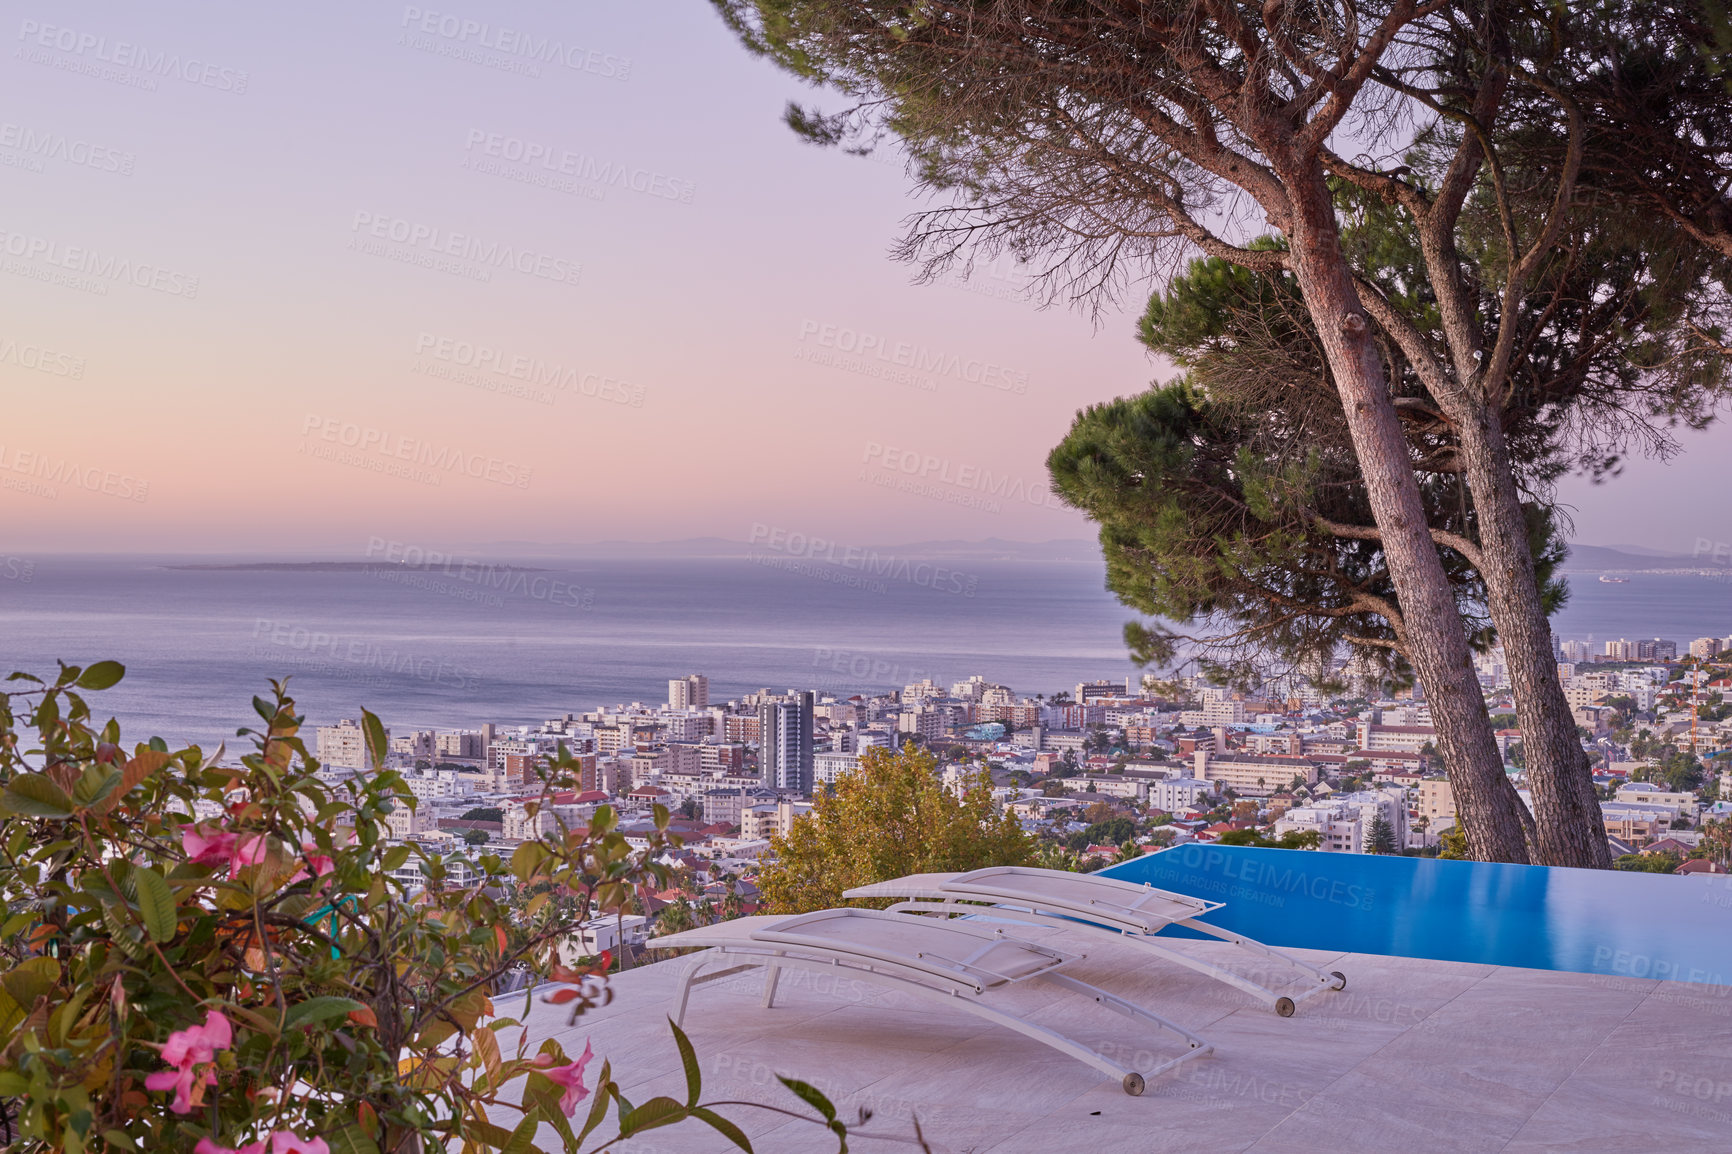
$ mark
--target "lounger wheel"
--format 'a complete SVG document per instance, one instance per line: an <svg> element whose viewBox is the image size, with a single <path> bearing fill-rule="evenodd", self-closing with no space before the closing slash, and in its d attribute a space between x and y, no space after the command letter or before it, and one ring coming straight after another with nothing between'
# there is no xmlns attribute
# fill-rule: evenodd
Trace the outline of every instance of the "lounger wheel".
<svg viewBox="0 0 1732 1154"><path fill-rule="evenodd" d="M1278 1015L1285 1018L1293 1016L1296 1010L1296 1004L1290 997L1282 996L1276 1000L1274 1007Z"/></svg>
<svg viewBox="0 0 1732 1154"><path fill-rule="evenodd" d="M1123 1089L1129 1096L1141 1096L1144 1092L1146 1085L1143 1075L1137 1072L1131 1072L1124 1075L1122 1082Z"/></svg>
<svg viewBox="0 0 1732 1154"><path fill-rule="evenodd" d="M1344 989L1347 984L1347 979L1344 973L1340 971L1332 971L1333 982L1331 988L1338 991Z"/></svg>

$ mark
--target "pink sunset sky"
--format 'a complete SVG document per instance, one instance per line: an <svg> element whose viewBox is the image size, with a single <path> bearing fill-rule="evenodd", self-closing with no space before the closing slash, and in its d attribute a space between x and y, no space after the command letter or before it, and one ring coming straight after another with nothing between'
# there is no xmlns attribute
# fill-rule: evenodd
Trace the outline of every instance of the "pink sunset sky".
<svg viewBox="0 0 1732 1154"><path fill-rule="evenodd" d="M1167 374L1131 337L1146 285L1099 319L1027 303L1018 270L1003 263L926 287L886 254L913 202L899 163L814 150L779 121L786 99L811 96L738 47L705 3L237 4L123 4L10 4L0 82L0 399L0 512L10 547L54 551L336 551L351 555L373 537L438 542L745 539L758 522L844 542L1091 537L1091 525L1044 496L1044 458L1081 405L1137 391ZM1712 431L1670 467L1639 461L1611 486L1566 485L1580 540L1688 552L1697 538L1732 539L1732 512L1698 494L1719 491L1728 433Z"/></svg>

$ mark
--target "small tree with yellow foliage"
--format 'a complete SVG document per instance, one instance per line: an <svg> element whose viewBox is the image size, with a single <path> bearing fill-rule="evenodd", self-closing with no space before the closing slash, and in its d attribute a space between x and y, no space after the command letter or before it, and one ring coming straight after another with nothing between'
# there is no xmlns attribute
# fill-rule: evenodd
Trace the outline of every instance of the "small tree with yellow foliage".
<svg viewBox="0 0 1732 1154"><path fill-rule="evenodd" d="M982 770L969 774L960 795L940 782L932 754L907 746L900 752L872 748L863 754L856 769L837 779L832 791L817 798L812 813L796 820L787 834L771 840L775 861L758 877L767 912L794 913L841 906L845 889L919 872L965 871L992 865L1027 865L1033 854L1033 843L1012 814L997 812L990 794L990 775Z"/></svg>

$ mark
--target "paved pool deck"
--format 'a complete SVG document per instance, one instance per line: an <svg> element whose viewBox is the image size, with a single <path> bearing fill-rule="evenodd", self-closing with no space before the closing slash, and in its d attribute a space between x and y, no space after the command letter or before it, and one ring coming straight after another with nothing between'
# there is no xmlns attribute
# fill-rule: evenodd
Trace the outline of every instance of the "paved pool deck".
<svg viewBox="0 0 1732 1154"><path fill-rule="evenodd" d="M1179 967L1155 964L1126 946L1092 940L1063 943L1089 955L1067 971L1147 1006L1214 1042L1216 1051L1151 1081L1143 1097L1128 1097L1113 1078L1008 1030L883 990L843 974L784 971L774 1009L761 1007L761 970L695 987L685 1024L704 1071L704 1097L800 1106L774 1075L795 1075L827 1092L852 1124L862 1108L872 1117L851 1127L851 1152L910 1151L915 1116L934 1151L1010 1154L1160 1152L1582 1154L1637 1150L1714 1154L1732 1152L1732 987L1371 955L1290 950L1315 966L1348 974L1347 989L1309 1000L1285 1020L1231 988ZM612 1002L568 1025L569 1008L537 1002L525 1022L532 1041L555 1035L574 1056L588 1040L609 1059L631 1100L684 1092L678 1055L665 1022L684 959L672 959L615 976ZM1010 992L1029 1015L1144 1068L1180 1052L1171 1036L1035 983ZM722 1110L743 1127L759 1154L835 1150L819 1127L747 1105ZM687 1122L614 1147L626 1154L669 1154L737 1149L712 1130ZM1224 965L1238 954L1230 946L1198 941L1174 945ZM517 1014L522 1003L501 998L500 1013Z"/></svg>

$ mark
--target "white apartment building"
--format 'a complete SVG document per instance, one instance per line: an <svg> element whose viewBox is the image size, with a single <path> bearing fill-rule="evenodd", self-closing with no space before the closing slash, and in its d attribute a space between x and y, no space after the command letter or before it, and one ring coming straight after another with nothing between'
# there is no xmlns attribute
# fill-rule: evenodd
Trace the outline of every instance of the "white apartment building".
<svg viewBox="0 0 1732 1154"><path fill-rule="evenodd" d="M1362 722L1358 725L1358 740L1360 750L1375 751L1390 750L1406 752L1420 752L1426 745L1436 743L1436 730L1429 726L1388 726Z"/></svg>
<svg viewBox="0 0 1732 1154"><path fill-rule="evenodd" d="M712 720L708 712L678 711L670 709L659 717L665 741L677 743L695 743L710 735L713 730Z"/></svg>
<svg viewBox="0 0 1732 1154"><path fill-rule="evenodd" d="M434 754L434 735L432 731L416 731L410 734L391 738L389 744L389 752L405 755L412 759L431 759Z"/></svg>
<svg viewBox="0 0 1732 1154"><path fill-rule="evenodd" d="M1222 698L1205 702L1200 709L1182 711L1179 716L1179 723L1189 728L1245 723L1244 705L1242 701L1229 700Z"/></svg>
<svg viewBox="0 0 1732 1154"><path fill-rule="evenodd" d="M671 709L706 709L709 705L708 676L694 674L682 678L672 679L668 682L668 703Z"/></svg>
<svg viewBox="0 0 1732 1154"><path fill-rule="evenodd" d="M918 735L928 741L935 741L943 735L944 727L944 715L942 711L927 706L902 710L898 717L898 732Z"/></svg>
<svg viewBox="0 0 1732 1154"><path fill-rule="evenodd" d="M472 783L465 778L473 775L463 775L451 770L415 772L404 773L405 781L413 795L424 801L461 798L472 792Z"/></svg>
<svg viewBox="0 0 1732 1154"><path fill-rule="evenodd" d="M1670 792L1652 783L1637 782L1622 785L1616 790L1615 802L1644 806L1658 806L1675 807L1681 816L1694 820L1699 812L1699 799L1694 792Z"/></svg>
<svg viewBox="0 0 1732 1154"><path fill-rule="evenodd" d="M416 835L436 828L436 822L432 816L430 806L423 804L418 805L412 809L407 803L399 802L394 809L386 815L386 823L389 829L390 838L400 841L408 840Z"/></svg>
<svg viewBox="0 0 1732 1154"><path fill-rule="evenodd" d="M815 752L813 758L814 781L818 784L828 784L833 783L844 774L851 772L858 767L859 756L856 752Z"/></svg>
<svg viewBox="0 0 1732 1154"><path fill-rule="evenodd" d="M1176 813L1213 802L1216 783L1196 778L1178 777L1152 780L1147 783L1147 802L1152 807L1170 813Z"/></svg>
<svg viewBox="0 0 1732 1154"><path fill-rule="evenodd" d="M367 768L366 745L363 731L354 719L342 719L334 726L321 726L316 729L316 757L324 765L339 768L362 770Z"/></svg>
<svg viewBox="0 0 1732 1154"><path fill-rule="evenodd" d="M1408 845L1407 809L1404 792L1399 790L1380 790L1338 795L1324 802L1292 809L1274 824L1276 837L1291 832L1317 832L1320 838L1319 849L1330 852L1364 853L1370 845L1372 822L1380 813L1389 824L1394 837L1394 845L1399 849Z"/></svg>
<svg viewBox="0 0 1732 1154"><path fill-rule="evenodd" d="M782 799L775 802L746 807L741 810L739 823L741 839L749 840L766 839L776 836L786 836L796 819L812 812L813 804L789 799Z"/></svg>
<svg viewBox="0 0 1732 1154"><path fill-rule="evenodd" d="M440 758L481 759L485 753L485 741L483 735L475 732L464 731L437 734L435 738L435 755Z"/></svg>
<svg viewBox="0 0 1732 1154"><path fill-rule="evenodd" d="M1288 786L1297 775L1304 784L1315 784L1318 779L1318 764L1304 757L1245 754L1218 754L1206 749L1197 749L1194 756L1194 772L1196 778L1217 784L1218 789L1232 788L1237 794L1251 796L1267 796Z"/></svg>
<svg viewBox="0 0 1732 1154"><path fill-rule="evenodd" d="M605 951L617 952L622 944L640 946L648 939L650 922L644 915L604 915L581 923L572 934L560 941L558 947L561 963L573 968L583 959L597 956Z"/></svg>
<svg viewBox="0 0 1732 1154"><path fill-rule="evenodd" d="M1120 775L1076 776L1059 779L1065 789L1075 792L1090 792L1104 795L1141 801L1147 797L1149 782L1143 778L1130 778Z"/></svg>
<svg viewBox="0 0 1732 1154"><path fill-rule="evenodd" d="M1416 787L1418 816L1426 820L1427 831L1433 833L1456 824L1456 808L1451 785L1447 778L1430 778L1420 781Z"/></svg>

